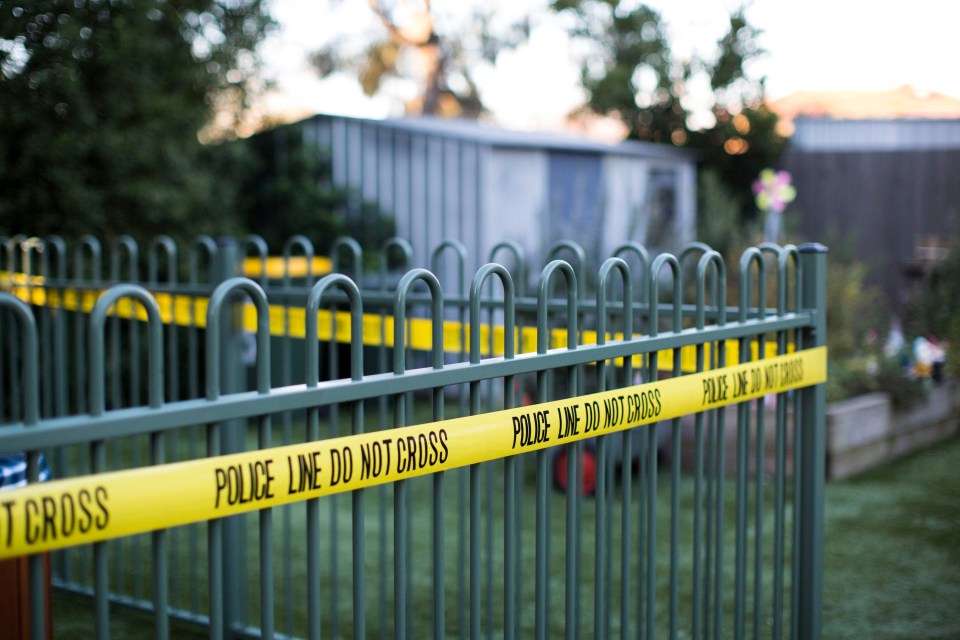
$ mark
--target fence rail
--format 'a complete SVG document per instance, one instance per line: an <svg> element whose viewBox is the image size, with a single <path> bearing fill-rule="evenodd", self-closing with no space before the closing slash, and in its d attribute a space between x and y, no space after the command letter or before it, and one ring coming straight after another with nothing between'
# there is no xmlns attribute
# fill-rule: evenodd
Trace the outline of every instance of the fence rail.
<svg viewBox="0 0 960 640"><path fill-rule="evenodd" d="M92 626L99 638L111 634L111 603L152 612L156 637L169 637L171 620L202 625L212 637L341 636L574 637L819 637L822 566L824 318L825 249L819 245L751 247L740 257L736 296L728 297L726 261L701 243L650 259L641 246L624 245L589 278L561 259L546 264L533 288L520 252L505 242L491 254L511 253L510 268L491 262L466 283L463 248L452 240L436 248L427 269L412 265L407 243L391 239L381 249L378 274L367 276L359 244L346 238L335 242L326 275L306 238L292 238L266 272L268 251L263 241L198 238L183 263L170 237L151 240L143 280L137 243L123 235L111 247L110 278L103 278L102 245L89 235L75 244L71 277L66 242L18 237L0 242L0 337L0 451L25 452L31 486L0 493L0 558L30 553L33 637L45 634L42 550L51 550L54 585L93 598ZM435 273L449 273L459 274L446 293ZM55 481L36 482L48 462ZM569 241L548 255L577 249Z"/></svg>

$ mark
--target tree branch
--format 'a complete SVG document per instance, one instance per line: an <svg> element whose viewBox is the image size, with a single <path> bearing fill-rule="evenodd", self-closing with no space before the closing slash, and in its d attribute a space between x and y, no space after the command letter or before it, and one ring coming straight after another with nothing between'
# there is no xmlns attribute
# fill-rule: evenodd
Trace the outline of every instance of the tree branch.
<svg viewBox="0 0 960 640"><path fill-rule="evenodd" d="M387 11L382 8L378 0L368 0L370 7L380 19L390 35L398 44L422 47L432 43L435 38L433 21L431 11L430 0L424 0L425 10L417 13L409 25L402 27L396 24Z"/></svg>

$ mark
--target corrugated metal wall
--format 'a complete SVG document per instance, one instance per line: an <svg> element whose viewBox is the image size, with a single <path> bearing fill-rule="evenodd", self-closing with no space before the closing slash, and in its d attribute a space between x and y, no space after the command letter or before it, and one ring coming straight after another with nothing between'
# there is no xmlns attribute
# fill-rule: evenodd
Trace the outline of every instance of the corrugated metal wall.
<svg viewBox="0 0 960 640"><path fill-rule="evenodd" d="M877 119L865 120L814 118L798 118L795 122L795 131L791 141L791 147L796 150L817 152L894 151L948 149L960 149L960 119Z"/></svg>
<svg viewBox="0 0 960 640"><path fill-rule="evenodd" d="M673 175L670 218L664 239L650 250L674 250L694 237L695 165L693 157L670 147L632 142L614 148L563 135L515 133L464 122L409 119L383 122L319 115L292 126L303 126L305 139L331 155L333 185L349 187L355 194L343 212L354 228L362 221L362 203L375 203L396 221L396 233L413 243L416 264L427 264L429 252L446 238L455 238L466 244L469 271L485 263L494 244L508 237L524 246L532 265L546 258L548 247L559 238L578 238L587 252L588 270L594 270L615 246L629 239L647 244L652 207L656 205L646 187L652 172L666 171Z"/></svg>
<svg viewBox="0 0 960 640"><path fill-rule="evenodd" d="M456 238L465 244L472 257L481 253L480 236L477 226L484 208L481 175L489 149L484 145L443 135L433 135L378 126L375 122L347 118L315 117L303 123L306 139L329 151L332 157L332 180L335 185L348 187L357 193L344 213L353 222L360 215L362 202L375 203L396 221L396 233L412 242L418 264L427 264L429 252L445 238Z"/></svg>

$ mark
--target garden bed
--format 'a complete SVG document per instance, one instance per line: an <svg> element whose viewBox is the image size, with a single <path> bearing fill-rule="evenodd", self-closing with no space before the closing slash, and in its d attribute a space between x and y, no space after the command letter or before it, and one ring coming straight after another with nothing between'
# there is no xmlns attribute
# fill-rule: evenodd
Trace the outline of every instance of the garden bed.
<svg viewBox="0 0 960 640"><path fill-rule="evenodd" d="M847 478L960 433L960 381L953 380L933 388L908 409L895 410L889 394L878 392L828 404L826 412L826 473L829 480ZM735 474L737 453L737 408L728 408L725 413L725 469L728 474ZM774 410L766 408L764 425L764 464L766 477L772 477L775 470L776 421ZM682 465L689 470L694 468L694 425L692 417L684 417L682 424ZM757 442L756 403L751 403L749 409L749 472L754 474ZM792 402L789 419L783 435L785 447L785 473L788 478L792 476ZM668 458L672 446L668 437L665 446Z"/></svg>
<svg viewBox="0 0 960 640"><path fill-rule="evenodd" d="M894 410L890 397L884 393L874 393L827 405L827 477L831 479L845 478L948 438L960 432L960 382L953 380L933 388L916 405L904 410Z"/></svg>

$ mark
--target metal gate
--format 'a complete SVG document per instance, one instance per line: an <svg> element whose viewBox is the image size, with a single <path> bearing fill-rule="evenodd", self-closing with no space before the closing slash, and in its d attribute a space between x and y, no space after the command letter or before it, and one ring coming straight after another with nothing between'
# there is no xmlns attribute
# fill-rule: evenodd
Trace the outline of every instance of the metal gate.
<svg viewBox="0 0 960 640"><path fill-rule="evenodd" d="M32 637L45 636L44 561L49 558L54 588L90 599L88 627L104 639L119 616L150 612L158 639L194 626L214 637L423 637L816 638L820 635L823 513L826 248L819 245L750 247L728 275L725 258L700 243L650 259L642 246L625 243L591 275L575 242L557 244L541 271L527 265L517 244L501 243L468 283L463 245L449 240L435 250L427 269L412 266L410 244L393 238L371 262L350 238L336 241L329 260L317 258L307 238L292 237L276 260L259 238L197 238L183 254L168 236L151 240L144 260L132 238L121 236L110 246L109 278L100 241L83 236L70 250L60 237L3 239L0 305L0 452L23 453L28 486L0 492L0 558L28 557ZM458 274L442 286L435 272Z"/></svg>

